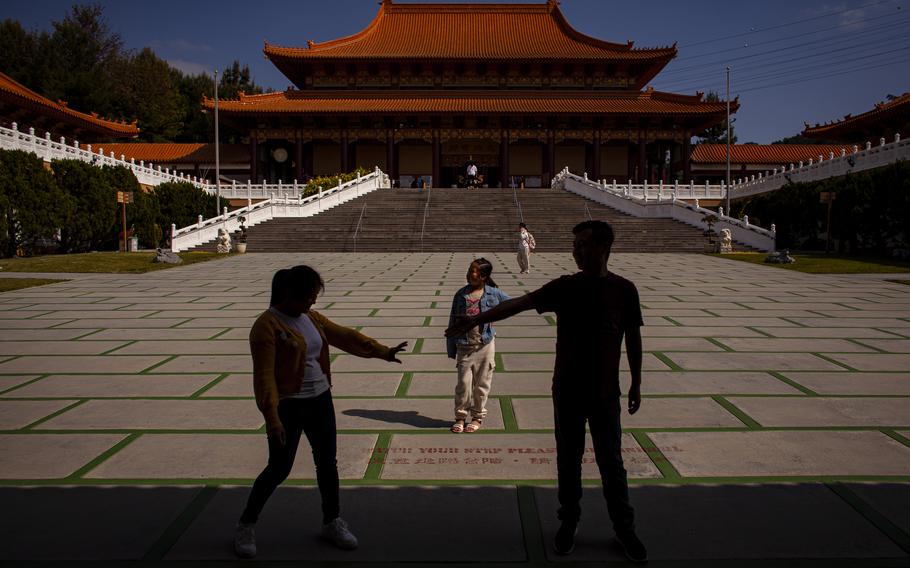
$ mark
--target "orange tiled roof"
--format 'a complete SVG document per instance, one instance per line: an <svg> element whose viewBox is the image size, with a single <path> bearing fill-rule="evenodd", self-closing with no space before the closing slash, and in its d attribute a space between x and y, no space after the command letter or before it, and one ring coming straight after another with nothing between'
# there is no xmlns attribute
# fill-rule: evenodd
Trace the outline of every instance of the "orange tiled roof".
<svg viewBox="0 0 910 568"><path fill-rule="evenodd" d="M602 114L702 115L725 112L726 102L705 102L700 94L691 96L659 92L650 90L638 93L592 92L490 91L467 92L345 91L289 91L256 95L241 95L239 99L219 101L219 112L238 115L249 114L311 113L316 114L384 113L420 114L425 113ZM203 106L210 109L215 105L213 99L204 99ZM733 109L738 109L738 102L734 102Z"/></svg>
<svg viewBox="0 0 910 568"><path fill-rule="evenodd" d="M822 125L818 124L810 127L807 123L803 132L804 136L823 138L827 136L836 136L843 132L848 131L853 127L867 121L873 121L887 118L897 113L905 113L905 116L910 116L910 91L891 101L876 104L874 109L855 116L847 114L843 119Z"/></svg>
<svg viewBox="0 0 910 568"><path fill-rule="evenodd" d="M762 145L756 144L733 144L731 148L731 162L738 164L765 164L775 166L780 166L801 161L807 162L810 158L816 160L820 154L827 160L830 153L834 152L838 157L842 148L848 153L852 153L853 145L819 145L785 144ZM700 144L694 147L691 157L692 163L705 163L714 164L726 162L726 144Z"/></svg>
<svg viewBox="0 0 910 568"><path fill-rule="evenodd" d="M99 134L116 138L137 136L140 132L135 123L120 122L99 118L96 113L88 114L79 112L69 108L63 103L54 102L23 86L4 73L0 72L0 100L12 105L32 109L34 112L53 117L67 123L90 131Z"/></svg>
<svg viewBox="0 0 910 568"><path fill-rule="evenodd" d="M567 22L554 0L541 4L511 4L481 3L471 4L421 3L399 4L384 0L375 18L365 29L351 36L319 43L309 42L306 48L276 46L265 43L264 54L274 62L282 59L303 60L323 58L440 59L549 59L598 60L636 62L662 61L664 65L676 55L676 47L634 50L632 42L620 44L603 41L578 32Z"/></svg>
<svg viewBox="0 0 910 568"><path fill-rule="evenodd" d="M113 150L114 156L118 158L122 155L128 160L133 157L137 162L142 161L158 164L190 164L215 163L215 153L214 144L209 143L102 143L93 145L95 152L103 149L104 155L109 155ZM248 146L241 144L220 144L220 162L225 163L248 163L250 158Z"/></svg>

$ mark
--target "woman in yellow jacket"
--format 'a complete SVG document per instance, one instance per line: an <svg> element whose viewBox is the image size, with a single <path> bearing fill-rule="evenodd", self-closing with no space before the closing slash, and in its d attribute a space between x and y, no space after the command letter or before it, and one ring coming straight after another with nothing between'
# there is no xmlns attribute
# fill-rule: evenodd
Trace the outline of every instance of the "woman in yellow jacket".
<svg viewBox="0 0 910 568"><path fill-rule="evenodd" d="M250 341L254 372L253 380L256 402L266 421L269 452L268 464L255 481L236 530L234 546L237 556L251 559L256 553L254 526L268 498L291 472L301 435L305 434L311 446L322 503L323 522L322 536L343 550L357 548L357 540L339 514L339 480L336 461L336 424L331 392L329 344L359 357L382 359L400 363L396 355L407 347L406 341L391 349L351 329L335 324L322 315L310 310L324 284L319 274L312 268L302 265L277 271L273 278L270 308L258 317L251 330Z"/></svg>

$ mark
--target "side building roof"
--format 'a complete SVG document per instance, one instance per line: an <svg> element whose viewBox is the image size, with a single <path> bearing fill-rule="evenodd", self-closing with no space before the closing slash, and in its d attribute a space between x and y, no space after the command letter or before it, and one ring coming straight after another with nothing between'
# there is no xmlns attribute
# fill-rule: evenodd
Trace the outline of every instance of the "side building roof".
<svg viewBox="0 0 910 568"><path fill-rule="evenodd" d="M162 164L207 164L215 162L215 145L211 143L103 143L96 146L95 150L102 150L106 156L113 152L115 157L124 156L126 160L134 159L138 162L143 161L147 163ZM244 144L220 144L220 161L226 164L249 163L250 159L249 146Z"/></svg>
<svg viewBox="0 0 910 568"><path fill-rule="evenodd" d="M827 159L831 151L839 155L842 149L849 153L853 150L852 145L776 144L767 145L753 144L733 144L731 148L731 163L776 166L783 166L791 163L806 162L810 159L817 159L820 154ZM690 161L694 164L722 164L726 162L726 154L727 148L725 144L697 144L693 149Z"/></svg>
<svg viewBox="0 0 910 568"><path fill-rule="evenodd" d="M874 132L880 135L885 135L886 131L910 125L910 91L892 100L876 104L873 109L857 115L848 114L841 120L811 126L807 124L802 134L808 137L820 139L838 139L851 138L856 139L866 132ZM859 138L858 142L866 142Z"/></svg>
<svg viewBox="0 0 910 568"><path fill-rule="evenodd" d="M64 123L74 130L89 132L97 136L109 138L129 138L137 136L139 132L135 122L128 123L104 119L99 117L94 113L88 114L71 109L63 102L54 102L25 87L4 73L0 72L0 105L21 109L33 114L42 116L55 121Z"/></svg>

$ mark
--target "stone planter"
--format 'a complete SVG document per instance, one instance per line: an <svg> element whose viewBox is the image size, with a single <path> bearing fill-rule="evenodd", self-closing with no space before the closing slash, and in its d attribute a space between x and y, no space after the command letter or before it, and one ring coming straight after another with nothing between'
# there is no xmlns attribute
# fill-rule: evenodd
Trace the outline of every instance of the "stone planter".
<svg viewBox="0 0 910 568"><path fill-rule="evenodd" d="M247 243L243 242L235 242L234 245L234 249L236 253L242 254L246 252L247 247Z"/></svg>

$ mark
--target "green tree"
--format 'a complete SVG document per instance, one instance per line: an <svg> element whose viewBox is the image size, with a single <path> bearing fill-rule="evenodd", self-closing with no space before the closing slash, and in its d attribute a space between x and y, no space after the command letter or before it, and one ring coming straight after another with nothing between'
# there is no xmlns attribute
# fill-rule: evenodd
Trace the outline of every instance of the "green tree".
<svg viewBox="0 0 910 568"><path fill-rule="evenodd" d="M57 231L64 224L71 206L70 200L59 188L50 172L45 168L42 159L28 152L0 150L0 250L8 256L14 256L20 249L28 255L40 239L55 240Z"/></svg>
<svg viewBox="0 0 910 568"><path fill-rule="evenodd" d="M108 239L115 225L117 216L116 190L112 187L109 177L100 169L88 163L77 160L56 160L51 165L58 185L73 199L73 207L61 235L61 244L64 252L79 252L96 250Z"/></svg>
<svg viewBox="0 0 910 568"><path fill-rule="evenodd" d="M165 235L169 235L171 224L175 224L178 229L196 223L200 214L206 219L217 215L216 197L186 182L169 182L156 186L155 191L160 209L159 223L164 229Z"/></svg>
<svg viewBox="0 0 910 568"><path fill-rule="evenodd" d="M120 58L110 65L112 81L109 89L115 102L114 113L117 117L137 119L140 130L140 138L147 141L164 141L173 140L182 130L186 104L180 92L172 81L173 75L167 62L157 57L151 49L145 48L135 54Z"/></svg>
<svg viewBox="0 0 910 568"><path fill-rule="evenodd" d="M696 144L726 144L727 138L726 125L724 121L705 130L696 136ZM709 91L705 96L704 100L707 102L718 102L722 100L717 93L713 91ZM730 129L731 137L731 144L737 144L737 138L733 124L734 119L731 118L731 125Z"/></svg>
<svg viewBox="0 0 910 568"><path fill-rule="evenodd" d="M23 85L35 85L42 73L44 63L39 61L38 54L39 39L37 34L24 29L18 21L7 19L0 23L0 70Z"/></svg>

